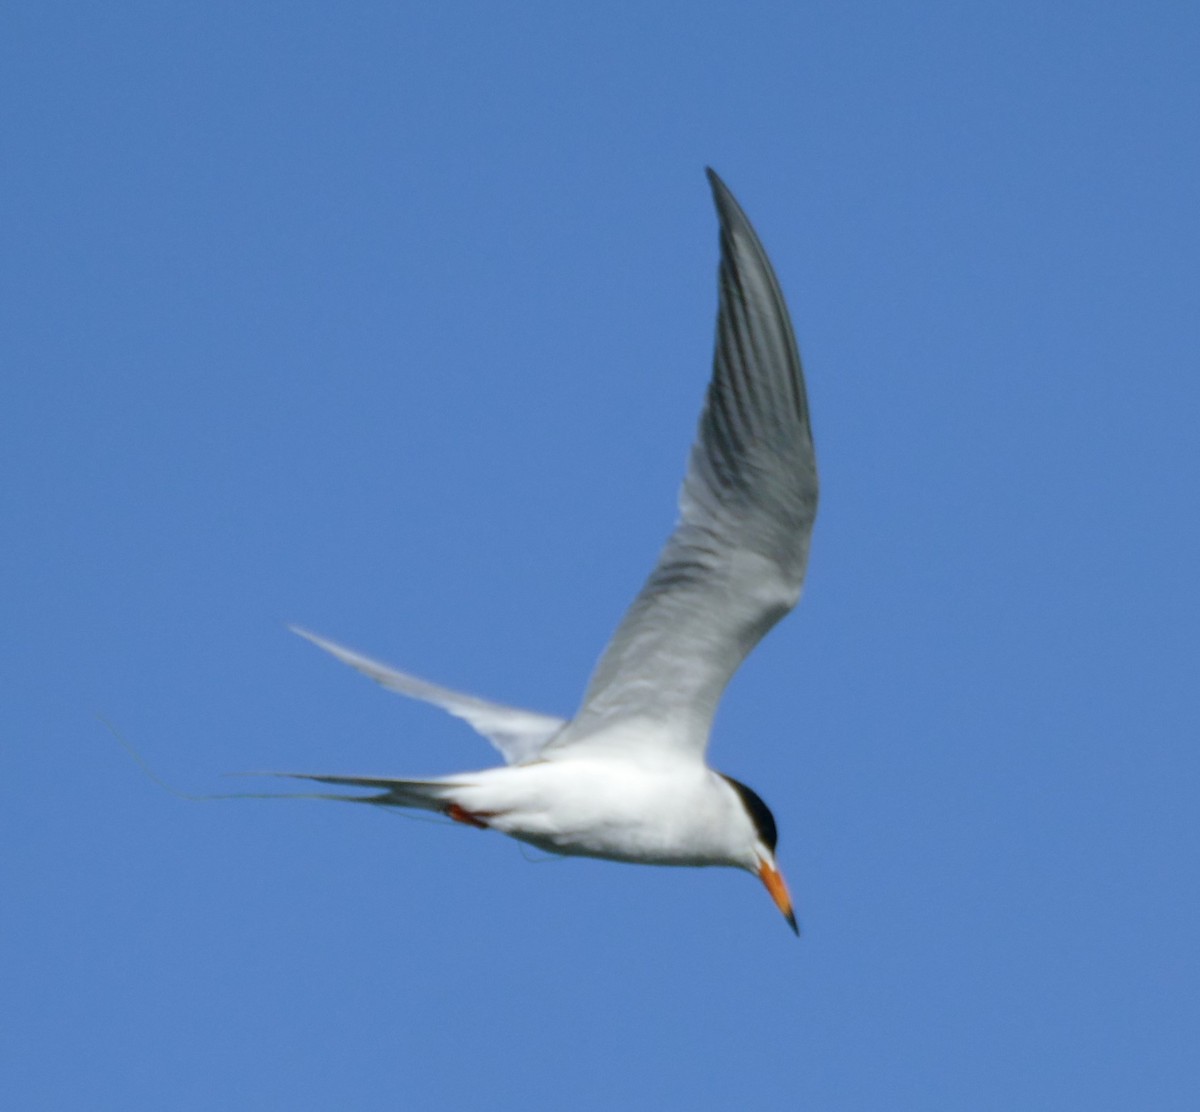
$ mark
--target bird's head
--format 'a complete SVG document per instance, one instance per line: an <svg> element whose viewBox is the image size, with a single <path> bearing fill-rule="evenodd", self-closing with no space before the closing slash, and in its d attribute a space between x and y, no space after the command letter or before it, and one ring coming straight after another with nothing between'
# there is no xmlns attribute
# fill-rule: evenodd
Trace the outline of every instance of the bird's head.
<svg viewBox="0 0 1200 1112"><path fill-rule="evenodd" d="M800 935L788 889L776 862L777 827L773 814L758 794L741 782L722 774L723 778L736 794L753 830L750 847L745 859L741 864L760 879L794 932Z"/></svg>

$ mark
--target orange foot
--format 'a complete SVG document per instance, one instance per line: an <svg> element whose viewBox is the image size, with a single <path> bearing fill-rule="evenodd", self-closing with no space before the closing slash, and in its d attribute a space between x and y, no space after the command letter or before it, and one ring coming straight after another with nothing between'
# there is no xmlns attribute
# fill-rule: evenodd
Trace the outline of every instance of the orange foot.
<svg viewBox="0 0 1200 1112"><path fill-rule="evenodd" d="M481 829L487 829L487 824L482 818L491 817L491 813L474 814L465 810L457 804L451 803L443 811L453 820L460 823Z"/></svg>

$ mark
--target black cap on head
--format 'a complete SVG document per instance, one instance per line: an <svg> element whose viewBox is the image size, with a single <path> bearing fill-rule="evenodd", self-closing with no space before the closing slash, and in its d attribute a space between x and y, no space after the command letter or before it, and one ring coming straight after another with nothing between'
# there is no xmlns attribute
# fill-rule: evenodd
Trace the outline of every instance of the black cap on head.
<svg viewBox="0 0 1200 1112"><path fill-rule="evenodd" d="M721 774L723 779L736 791L752 821L762 842L774 854L778 836L777 827L773 814L763 800L751 788L727 775Z"/></svg>

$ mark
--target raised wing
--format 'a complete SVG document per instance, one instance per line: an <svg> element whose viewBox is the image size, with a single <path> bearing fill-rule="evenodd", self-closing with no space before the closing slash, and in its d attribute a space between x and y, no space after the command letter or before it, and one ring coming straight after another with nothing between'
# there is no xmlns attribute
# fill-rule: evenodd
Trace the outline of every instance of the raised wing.
<svg viewBox="0 0 1200 1112"><path fill-rule="evenodd" d="M564 719L494 703L474 696L454 691L393 669L299 627L290 626L293 631L380 684L388 690L433 704L466 721L498 749L508 764L518 764L536 756L546 744L566 723ZM329 779L328 782L352 782Z"/></svg>
<svg viewBox="0 0 1200 1112"><path fill-rule="evenodd" d="M680 519L657 564L599 661L577 717L551 747L581 743L622 744L636 732L610 729L615 721L638 719L638 745L661 745L703 753L717 703L731 675L768 630L800 599L818 498L818 480L802 369L786 306L771 265L749 221L723 182L711 170L707 171L720 221L719 307L713 373L680 497Z"/></svg>

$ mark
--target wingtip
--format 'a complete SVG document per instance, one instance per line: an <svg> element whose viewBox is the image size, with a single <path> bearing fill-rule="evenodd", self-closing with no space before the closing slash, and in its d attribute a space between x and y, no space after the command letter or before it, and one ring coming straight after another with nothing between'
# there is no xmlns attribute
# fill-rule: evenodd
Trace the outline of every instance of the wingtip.
<svg viewBox="0 0 1200 1112"><path fill-rule="evenodd" d="M358 654L334 642L303 627L289 623L287 627L289 631L302 638L319 649L332 655L336 658L355 667L360 667L362 660Z"/></svg>
<svg viewBox="0 0 1200 1112"><path fill-rule="evenodd" d="M324 639L318 635L302 626L292 623L286 623L286 629L290 632L318 646L322 646Z"/></svg>
<svg viewBox="0 0 1200 1112"><path fill-rule="evenodd" d="M718 204L725 198L731 196L730 190L718 173L710 166L705 166L705 174L711 189Z"/></svg>
<svg viewBox="0 0 1200 1112"><path fill-rule="evenodd" d="M710 167L706 167L706 173L722 230L728 233L736 232L753 234L752 226L740 204L722 178Z"/></svg>

